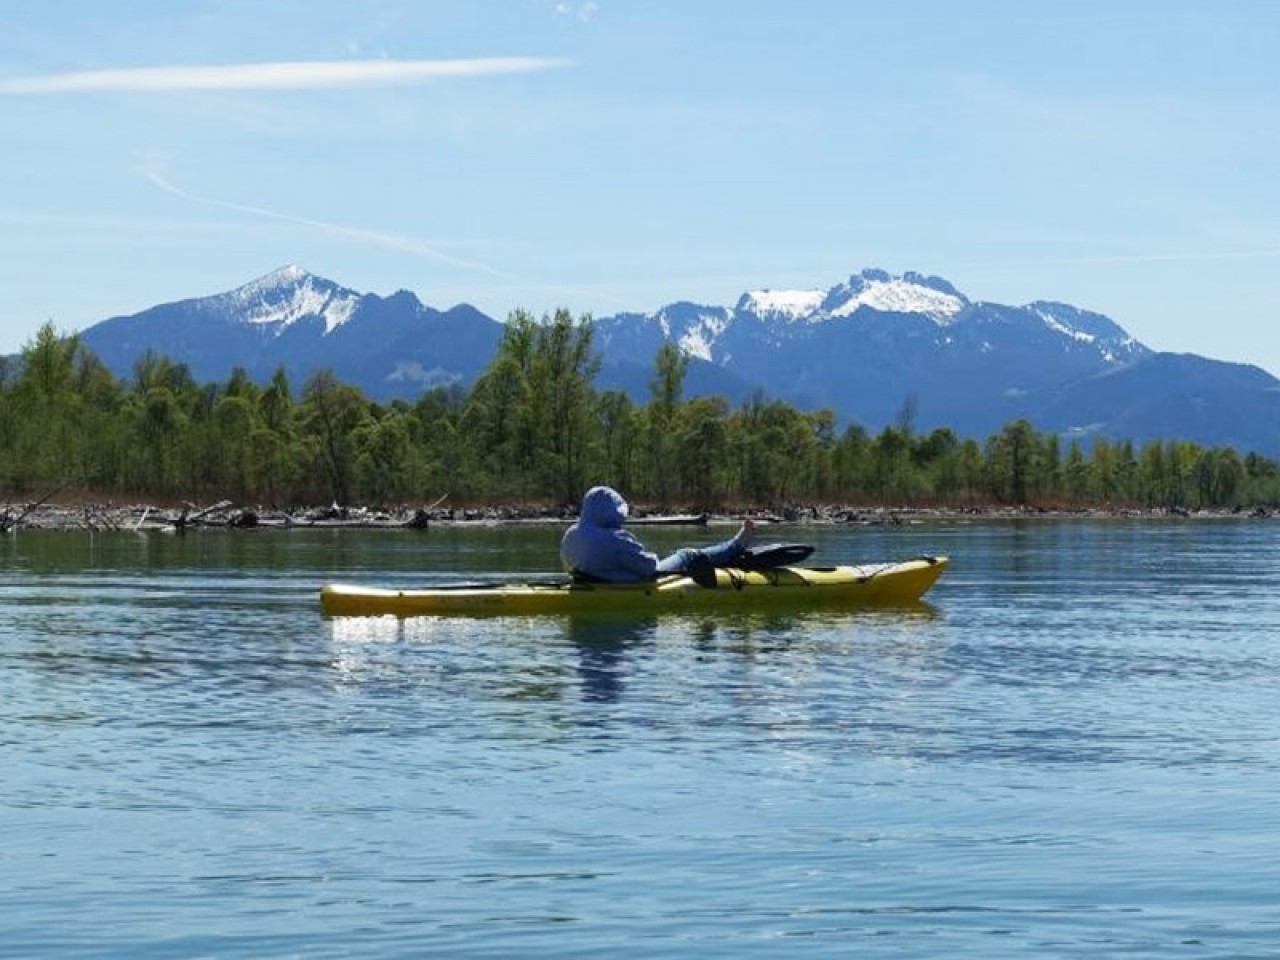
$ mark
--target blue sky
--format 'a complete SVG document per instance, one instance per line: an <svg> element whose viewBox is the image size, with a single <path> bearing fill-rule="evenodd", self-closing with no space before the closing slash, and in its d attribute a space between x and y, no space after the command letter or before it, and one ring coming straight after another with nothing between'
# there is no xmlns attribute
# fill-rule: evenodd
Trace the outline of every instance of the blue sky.
<svg viewBox="0 0 1280 960"><path fill-rule="evenodd" d="M0 12L0 352L15 350L47 319L68 331L161 302L225 291L289 263L365 292L412 291L437 308L466 301L501 319L516 307L606 314L655 308L678 299L730 304L747 288L829 287L865 267L943 275L971 298L1015 304L1052 299L1108 314L1150 347L1256 363L1280 375L1280 174L1279 4L1258 0L825 1L813 0L345 0L8 0Z"/></svg>

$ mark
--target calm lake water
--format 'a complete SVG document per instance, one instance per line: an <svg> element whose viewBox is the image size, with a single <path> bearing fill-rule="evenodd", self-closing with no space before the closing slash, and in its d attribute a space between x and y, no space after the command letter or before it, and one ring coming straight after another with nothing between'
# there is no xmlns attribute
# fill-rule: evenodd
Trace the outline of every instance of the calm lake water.
<svg viewBox="0 0 1280 960"><path fill-rule="evenodd" d="M886 528L771 529L768 538L810 540L827 562L868 562L945 552L955 560L923 611L633 620L324 620L316 593L326 580L406 585L552 570L559 529L548 527L395 533L211 532L185 536L25 532L0 538L0 957L1033 957L1274 958L1280 949L1280 524L1246 521L953 523ZM642 530L660 548L718 531Z"/></svg>

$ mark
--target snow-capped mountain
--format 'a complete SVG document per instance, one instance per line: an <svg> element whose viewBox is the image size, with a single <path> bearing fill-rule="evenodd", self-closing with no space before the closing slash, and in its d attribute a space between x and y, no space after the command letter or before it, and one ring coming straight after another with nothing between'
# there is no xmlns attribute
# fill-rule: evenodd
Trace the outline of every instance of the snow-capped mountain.
<svg viewBox="0 0 1280 960"><path fill-rule="evenodd" d="M921 426L948 425L961 429L991 430L1024 413L1032 399L1074 381L1139 361L1151 352L1108 318L1063 304L1041 302L1019 307L971 301L945 280L909 272L897 277L880 270L867 270L827 290L755 290L744 293L733 308L676 303L648 315L627 314L597 320L597 342L608 366L619 367L652 356L663 340L672 340L697 363L690 373L694 389L710 377L703 363L740 382L739 397L758 386L805 407L828 407L875 430L890 422L908 401L918 409Z"/></svg>
<svg viewBox="0 0 1280 960"><path fill-rule="evenodd" d="M1132 362L1148 350L1106 317L1062 304L1040 302L1019 308L972 302L943 279L908 272L899 278L878 270L868 270L828 290L754 290L744 293L732 309L677 302L648 315L624 314L597 322L598 340L607 352L615 338L673 339L689 356L723 365L733 363L733 347L742 336L763 336L771 345L794 344L830 334L832 330L857 331L860 327L874 328L877 318L886 315L899 317L899 332L907 332L916 321L924 321L915 332L930 334L940 349L960 349L971 340L984 352L996 348L990 336L1000 337L1012 330L1025 337L1061 339L1065 348L1092 353L1112 363ZM855 326L840 324L845 320L853 321Z"/></svg>
<svg viewBox="0 0 1280 960"><path fill-rule="evenodd" d="M917 430L948 426L963 436L986 437L1017 417L1028 417L1040 430L1143 440L1175 437L1280 455L1280 381L1256 367L1154 353L1105 316L1060 303L1038 302L1016 307L972 300L940 277L866 270L826 290L747 290L732 307L676 302L649 314L627 313L596 320L594 341L603 361L598 387L628 390L636 400L647 400L654 356L665 341L675 342L690 358L686 395L723 395L736 404L759 391L806 409L830 408L844 421L877 431L910 410ZM86 330L81 337L117 375L129 377L137 360L149 350L187 364L198 381L224 380L236 365L264 382L282 365L296 386L323 367L377 399L416 398L426 388L443 384L470 385L488 365L502 336L502 324L464 304L441 313L405 290L386 297L360 294L291 265L227 293L158 306L132 316L109 319Z"/></svg>
<svg viewBox="0 0 1280 960"><path fill-rule="evenodd" d="M267 380L281 365L297 385L319 369L327 368L379 399L417 395L432 385L472 382L489 362L503 331L500 323L463 304L443 312L424 306L415 295L404 290L385 298L356 292L289 265L227 293L157 306L133 316L112 318L87 329L81 337L117 375L129 377L137 360L149 350L187 364L198 381L225 379L235 366L243 367L254 379Z"/></svg>

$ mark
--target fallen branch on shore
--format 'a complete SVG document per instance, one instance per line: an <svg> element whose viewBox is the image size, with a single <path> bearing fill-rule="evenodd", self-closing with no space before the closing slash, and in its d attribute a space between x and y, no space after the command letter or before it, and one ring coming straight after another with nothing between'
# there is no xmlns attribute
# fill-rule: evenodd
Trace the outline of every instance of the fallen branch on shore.
<svg viewBox="0 0 1280 960"><path fill-rule="evenodd" d="M180 530L189 525L194 524L215 513L230 509L233 505L231 500L222 500L208 507L197 510L194 514L189 511L195 508L195 504L187 503L178 519L173 524Z"/></svg>
<svg viewBox="0 0 1280 960"><path fill-rule="evenodd" d="M20 513L13 515L7 506L0 516L0 533L4 533L17 528L32 514L56 495L61 490L53 490L38 500L27 505Z"/></svg>

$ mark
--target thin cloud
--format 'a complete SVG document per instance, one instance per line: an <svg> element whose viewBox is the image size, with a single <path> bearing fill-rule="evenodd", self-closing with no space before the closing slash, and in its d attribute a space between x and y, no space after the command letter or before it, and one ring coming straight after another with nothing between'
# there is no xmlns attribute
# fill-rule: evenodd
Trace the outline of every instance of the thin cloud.
<svg viewBox="0 0 1280 960"><path fill-rule="evenodd" d="M175 196L198 203L310 228L371 244L436 260L456 267L485 273L503 280L515 280L512 276L487 264L455 257L413 238L327 222L280 212L260 207L198 195L179 188L151 169L141 168L141 173L160 189Z"/></svg>
<svg viewBox="0 0 1280 960"><path fill-rule="evenodd" d="M1012 266L1104 265L1118 264L1202 262L1260 259L1270 259L1280 257L1280 250L1267 250L1156 254L1107 255L1013 261Z"/></svg>
<svg viewBox="0 0 1280 960"><path fill-rule="evenodd" d="M198 67L158 67L94 71L14 78L0 82L0 94L17 95L110 92L146 92L329 89L405 85L449 78L465 78L534 72L566 66L568 61L524 56L443 60L402 60L286 62Z"/></svg>
<svg viewBox="0 0 1280 960"><path fill-rule="evenodd" d="M590 0L580 3L572 3L565 0L559 0L553 4L552 9L557 16L565 18L575 17L582 22L587 23L597 14L599 9L598 4Z"/></svg>

